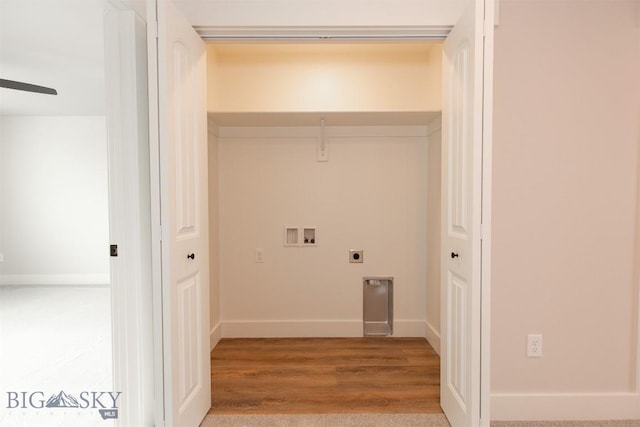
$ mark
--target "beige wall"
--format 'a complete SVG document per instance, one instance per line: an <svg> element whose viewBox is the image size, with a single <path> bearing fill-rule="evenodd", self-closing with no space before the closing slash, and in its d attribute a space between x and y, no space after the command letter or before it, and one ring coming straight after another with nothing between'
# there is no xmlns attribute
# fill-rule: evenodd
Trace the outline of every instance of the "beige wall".
<svg viewBox="0 0 640 427"><path fill-rule="evenodd" d="M244 45L235 44L209 45L207 49L209 60L209 81L213 83L209 91L208 108L210 112L292 112L381 111L385 112L404 111L439 111L441 107L441 48L439 44L411 43L407 44L291 44L269 45L262 44Z"/></svg>
<svg viewBox="0 0 640 427"><path fill-rule="evenodd" d="M597 408L580 399L581 392L602 395L633 392L636 386L638 297L637 246L639 131L639 14L637 1L506 1L501 3L500 24L495 34L495 120L493 158L492 351L492 384L494 417L547 417L540 395L565 394L585 417L604 407ZM543 358L526 358L525 341L528 333L543 334ZM640 415L640 399L634 399L636 409L622 405L618 416ZM563 400L559 397L548 401L560 407Z"/></svg>
<svg viewBox="0 0 640 427"><path fill-rule="evenodd" d="M362 336L362 276L393 276L395 280L395 336L425 336L426 267L427 145L426 126L391 127L328 127L329 162L316 162L317 127L264 128L220 128L219 155L220 270L223 331L224 336ZM317 247L285 247L283 243L283 226L317 226ZM364 264L348 263L348 253L351 248L364 249ZM255 263L255 248L264 248L264 263Z"/></svg>

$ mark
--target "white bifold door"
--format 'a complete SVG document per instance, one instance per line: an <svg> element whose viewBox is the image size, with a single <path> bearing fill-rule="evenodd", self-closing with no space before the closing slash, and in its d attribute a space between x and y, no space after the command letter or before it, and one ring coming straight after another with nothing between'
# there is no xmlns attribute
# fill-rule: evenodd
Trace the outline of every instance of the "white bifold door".
<svg viewBox="0 0 640 427"><path fill-rule="evenodd" d="M482 347L482 264L483 248L481 232L482 222L483 177L488 176L486 170L483 176L483 141L486 153L489 142L485 141L490 123L482 123L491 116L483 109L491 106L485 102L485 87L490 87L490 76L484 63L491 60L491 39L485 40L484 29L489 28L493 31L493 8L482 0L467 2L466 9L444 43L442 132L443 136L442 159L442 245L441 286L441 405L452 427L467 427L488 425L488 406L481 401L481 397L488 399L487 387L481 394L483 372L481 363Z"/></svg>
<svg viewBox="0 0 640 427"><path fill-rule="evenodd" d="M157 1L158 40L157 44L158 78L158 126L160 166L162 251L161 258L162 270L164 386L164 426L197 427L211 406L209 343L209 298L208 201L206 90L206 55L204 43L171 1Z"/></svg>

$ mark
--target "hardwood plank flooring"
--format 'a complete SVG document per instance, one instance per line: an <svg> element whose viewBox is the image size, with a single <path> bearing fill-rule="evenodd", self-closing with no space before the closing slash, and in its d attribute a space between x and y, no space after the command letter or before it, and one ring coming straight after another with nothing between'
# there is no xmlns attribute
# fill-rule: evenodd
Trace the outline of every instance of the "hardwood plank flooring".
<svg viewBox="0 0 640 427"><path fill-rule="evenodd" d="M291 414L354 413L442 413L439 404L439 357L425 339L419 338L287 338L283 339L222 339L211 353L212 383L212 407L208 414Z"/></svg>

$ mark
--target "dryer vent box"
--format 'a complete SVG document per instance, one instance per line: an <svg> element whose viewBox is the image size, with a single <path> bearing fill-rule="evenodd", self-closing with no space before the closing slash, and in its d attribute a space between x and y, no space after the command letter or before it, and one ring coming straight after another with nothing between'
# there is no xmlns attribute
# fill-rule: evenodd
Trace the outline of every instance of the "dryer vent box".
<svg viewBox="0 0 640 427"><path fill-rule="evenodd" d="M363 326L364 336L388 336L393 334L393 277L363 277Z"/></svg>

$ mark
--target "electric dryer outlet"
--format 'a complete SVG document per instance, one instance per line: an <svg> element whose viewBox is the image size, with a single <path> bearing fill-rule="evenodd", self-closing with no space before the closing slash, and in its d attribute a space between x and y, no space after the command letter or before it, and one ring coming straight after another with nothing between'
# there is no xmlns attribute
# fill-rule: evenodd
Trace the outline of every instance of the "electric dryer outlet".
<svg viewBox="0 0 640 427"><path fill-rule="evenodd" d="M363 250L361 249L351 249L349 252L349 262L352 263L363 263Z"/></svg>

